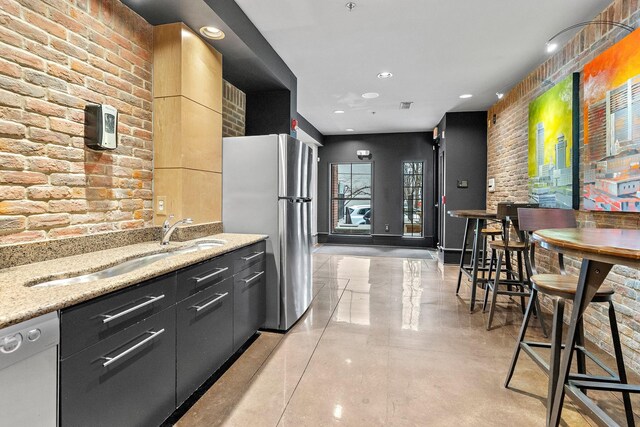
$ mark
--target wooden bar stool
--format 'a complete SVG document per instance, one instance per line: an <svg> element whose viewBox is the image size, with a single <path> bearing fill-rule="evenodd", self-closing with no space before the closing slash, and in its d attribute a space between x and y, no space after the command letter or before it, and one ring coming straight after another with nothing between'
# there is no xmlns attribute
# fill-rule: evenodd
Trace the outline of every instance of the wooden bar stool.
<svg viewBox="0 0 640 427"><path fill-rule="evenodd" d="M535 268L535 245L529 244L527 267L529 271L531 284L531 295L519 334L518 339L504 385L508 388L521 350L525 351L540 368L549 376L548 401L552 401L559 375L560 352L564 349L562 342L564 308L566 299L573 301L577 290L578 277L565 274L563 254L557 253L561 274L537 274ZM614 291L610 286L603 285L599 289L591 303L609 303L608 312L618 375L584 347L584 327L581 319L578 325L576 343L572 351L576 352L578 373L570 374L569 378L573 380L616 382L622 384L627 384L626 371L624 365L614 306L612 299ZM543 229L564 228L573 228L577 226L573 210L559 209L518 209L520 229L528 236L534 231ZM539 317L538 293L552 297L554 306L551 343L524 341L531 315L537 309ZM586 360L587 356L610 376L594 376L586 374ZM623 393L623 399L628 425L635 426L629 393ZM536 348L554 349L548 364L534 349Z"/></svg>
<svg viewBox="0 0 640 427"><path fill-rule="evenodd" d="M503 221L503 233L502 240L496 240L489 242L493 257L489 269L489 276L484 297L483 312L486 312L489 294L492 293L492 299L486 328L490 331L495 311L498 295L519 296L521 301L521 309L524 315L525 309L525 303L524 298L531 295L528 270L524 271L523 256L527 248L527 243L518 226L518 208L527 207L537 207L537 204L504 202L497 205L497 218ZM518 271L514 272L511 266L511 253L516 253ZM514 229L518 240L510 239L510 226ZM506 279L500 278L503 267L503 260L506 267ZM493 271L494 259L496 259L495 266L496 275L494 280L491 279ZM544 331L544 324L540 316L541 325Z"/></svg>

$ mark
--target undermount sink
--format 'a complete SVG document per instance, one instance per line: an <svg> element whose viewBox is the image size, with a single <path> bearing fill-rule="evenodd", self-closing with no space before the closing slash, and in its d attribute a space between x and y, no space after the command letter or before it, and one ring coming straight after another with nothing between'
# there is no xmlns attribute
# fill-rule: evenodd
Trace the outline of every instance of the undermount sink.
<svg viewBox="0 0 640 427"><path fill-rule="evenodd" d="M158 261L175 256L213 248L225 245L227 242L220 239L204 239L196 241L189 245L165 252L145 255L125 261L114 266L95 272L71 277L67 277L29 285L34 288L64 286L92 282L96 280L114 277L134 271L147 266Z"/></svg>

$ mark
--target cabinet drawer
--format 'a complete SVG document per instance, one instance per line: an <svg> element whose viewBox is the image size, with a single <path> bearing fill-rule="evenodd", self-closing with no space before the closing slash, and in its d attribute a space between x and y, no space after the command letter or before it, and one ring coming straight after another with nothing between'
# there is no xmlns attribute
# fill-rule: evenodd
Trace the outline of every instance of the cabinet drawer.
<svg viewBox="0 0 640 427"><path fill-rule="evenodd" d="M193 295L212 285L222 282L233 274L232 258L227 254L184 269L178 272L178 281L177 300L181 301L188 297Z"/></svg>
<svg viewBox="0 0 640 427"><path fill-rule="evenodd" d="M266 304L265 300L266 292L265 263L255 265L234 277L234 351L241 347L265 322Z"/></svg>
<svg viewBox="0 0 640 427"><path fill-rule="evenodd" d="M263 241L233 252L230 255L233 261L233 273L236 274L249 267L264 261L266 254L266 242Z"/></svg>
<svg viewBox="0 0 640 427"><path fill-rule="evenodd" d="M175 307L172 307L88 348L60 363L60 420L62 426L159 426L175 409Z"/></svg>
<svg viewBox="0 0 640 427"><path fill-rule="evenodd" d="M181 404L221 366L233 353L233 279L229 278L192 296L177 305L177 406Z"/></svg>
<svg viewBox="0 0 640 427"><path fill-rule="evenodd" d="M175 303L176 277L174 273L146 282L122 290L61 311L61 333L60 350L61 360L104 339L112 336L150 316L161 311Z"/></svg>

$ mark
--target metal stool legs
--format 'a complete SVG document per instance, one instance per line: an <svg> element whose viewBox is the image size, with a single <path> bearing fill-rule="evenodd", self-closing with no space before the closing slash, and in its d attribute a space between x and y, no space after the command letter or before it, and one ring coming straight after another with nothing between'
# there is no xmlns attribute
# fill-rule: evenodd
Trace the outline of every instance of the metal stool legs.
<svg viewBox="0 0 640 427"><path fill-rule="evenodd" d="M608 310L614 349L615 357L617 365L618 375L621 384L627 384L626 370L624 364L622 351L614 306L612 300L609 304L609 310ZM626 416L628 426L635 426L634 416L630 396L627 392L622 392Z"/></svg>
<svg viewBox="0 0 640 427"><path fill-rule="evenodd" d="M548 401L553 401L553 397L559 376L560 358L563 347L562 337L563 333L563 319L565 300L561 298L554 298L554 309L551 344L543 343L526 342L525 337L529 322L538 301L538 293L537 289L532 289L531 297L527 307L507 375L503 387L508 388L514 372L521 351L524 347L526 351L539 366L543 368L549 376L549 383L548 392L551 397ZM578 376L583 378L588 377L586 373L586 356L592 360L621 384L627 384L627 380L614 306L612 301L608 301L609 306L608 311L616 363L618 374L616 379L613 372L594 356L584 349L583 325L578 326L579 336L576 341L576 345L572 350L576 352L577 360L583 359L578 364ZM622 392L627 422L628 426L636 426L629 392ZM546 366L541 357L533 354L532 347L545 348L553 348L549 365Z"/></svg>
<svg viewBox="0 0 640 427"><path fill-rule="evenodd" d="M489 270L489 280L486 284L483 306L483 312L486 312L489 291L492 291L492 297L488 320L486 329L490 331L493 320L497 303L497 294L505 294L511 296L520 296L521 310L525 315L525 296L529 296L532 294L527 290L529 287L529 274L527 269L527 278L525 279L523 267L523 261L522 252L518 252L517 258L518 268L518 273L517 281L512 279L510 281L507 277L506 282L501 284L500 275L503 263L510 257L510 252L499 250L497 255L496 272L495 278L491 281L492 271L492 264ZM507 286L507 291L500 290L499 286ZM507 271L510 269L507 264ZM513 286L517 290L512 290ZM539 314L538 309L535 314Z"/></svg>
<svg viewBox="0 0 640 427"><path fill-rule="evenodd" d="M511 379L513 375L518 358L520 353L521 347L520 343L524 342L524 339L530 318L532 314L534 305L534 301L537 301L537 291L533 288L531 295L518 336L518 341L515 348L507 375L504 385L505 388L508 388Z"/></svg>
<svg viewBox="0 0 640 427"><path fill-rule="evenodd" d="M556 386L559 375L562 345L563 320L565 300L561 298L554 298L554 308L551 339L551 348L552 350L549 363L548 400L553 402L553 396L555 393ZM577 353L581 353L579 350Z"/></svg>
<svg viewBox="0 0 640 427"><path fill-rule="evenodd" d="M467 217L465 228L462 245L462 249L460 261L459 266L458 278L457 282L456 295L458 295L460 289L463 269L464 265L464 260L466 252L467 242L471 220Z"/></svg>

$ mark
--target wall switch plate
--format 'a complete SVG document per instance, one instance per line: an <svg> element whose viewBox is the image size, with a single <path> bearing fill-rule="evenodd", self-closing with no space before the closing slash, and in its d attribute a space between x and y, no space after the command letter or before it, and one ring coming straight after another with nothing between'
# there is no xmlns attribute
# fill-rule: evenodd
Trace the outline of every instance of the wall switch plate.
<svg viewBox="0 0 640 427"><path fill-rule="evenodd" d="M385 232L389 232L390 230L389 224L385 224Z"/></svg>
<svg viewBox="0 0 640 427"><path fill-rule="evenodd" d="M468 188L468 180L457 180L457 188Z"/></svg>
<svg viewBox="0 0 640 427"><path fill-rule="evenodd" d="M166 215L167 204L166 200L166 196L158 196L156 199L156 214L159 215Z"/></svg>

